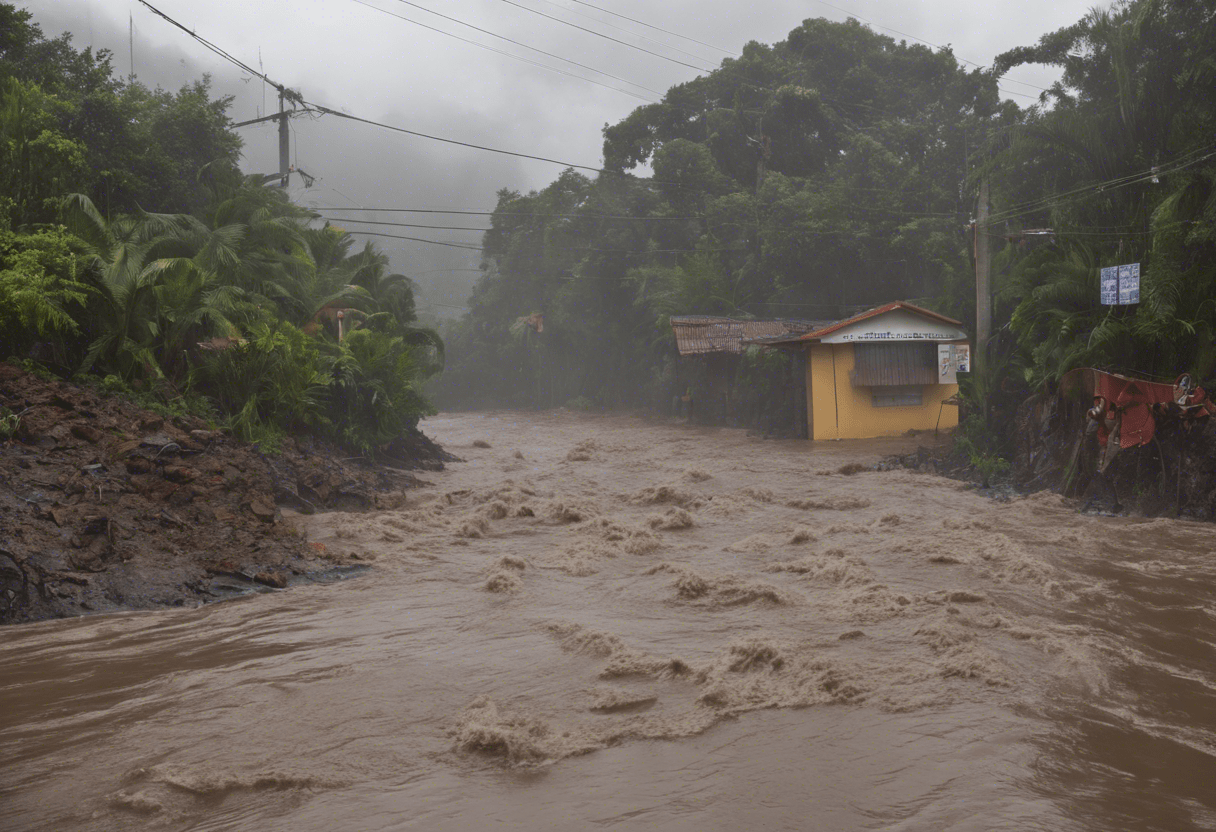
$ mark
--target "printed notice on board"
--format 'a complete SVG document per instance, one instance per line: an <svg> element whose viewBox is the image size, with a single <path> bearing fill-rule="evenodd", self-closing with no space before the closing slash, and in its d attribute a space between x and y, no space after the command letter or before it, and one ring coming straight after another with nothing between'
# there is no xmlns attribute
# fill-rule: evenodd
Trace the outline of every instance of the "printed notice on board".
<svg viewBox="0 0 1216 832"><path fill-rule="evenodd" d="M970 372L970 348L968 344L938 344L938 384L950 384L957 383L957 372Z"/></svg>
<svg viewBox="0 0 1216 832"><path fill-rule="evenodd" d="M1101 268L1100 273L1100 304L1105 305L1125 305L1138 304L1140 300L1140 263Z"/></svg>

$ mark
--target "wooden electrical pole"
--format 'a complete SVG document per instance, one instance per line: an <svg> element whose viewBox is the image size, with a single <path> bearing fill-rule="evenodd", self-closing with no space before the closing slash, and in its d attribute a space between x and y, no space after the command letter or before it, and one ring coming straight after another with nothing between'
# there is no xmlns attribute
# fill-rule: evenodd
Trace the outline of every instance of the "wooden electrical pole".
<svg viewBox="0 0 1216 832"><path fill-rule="evenodd" d="M991 333L992 309L992 300L990 282L990 259L991 251L988 227L989 215L989 183L987 177L981 178L975 229L976 292L976 334L975 355L973 361L977 373L982 373L986 370L987 348Z"/></svg>
<svg viewBox="0 0 1216 832"><path fill-rule="evenodd" d="M293 109L289 110L285 107L289 100L294 101L299 99L298 93L293 93L284 86L275 85L279 92L279 112L230 125L234 128L273 121L278 121L279 127L279 167L280 183L282 187L287 188L291 171L290 160L290 135L289 120L295 111L293 103ZM313 179L302 171L298 171L309 185Z"/></svg>
<svg viewBox="0 0 1216 832"><path fill-rule="evenodd" d="M288 120L290 116L285 107L285 89L280 88L279 95L280 110L278 115L279 125L279 168L281 176L281 185L284 189L288 186L290 167L290 148L289 125Z"/></svg>

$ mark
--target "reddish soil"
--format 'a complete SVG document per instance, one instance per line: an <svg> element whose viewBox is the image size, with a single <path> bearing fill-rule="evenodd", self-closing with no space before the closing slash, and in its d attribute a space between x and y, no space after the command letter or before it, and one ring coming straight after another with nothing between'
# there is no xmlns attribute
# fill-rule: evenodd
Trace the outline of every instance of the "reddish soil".
<svg viewBox="0 0 1216 832"><path fill-rule="evenodd" d="M255 591L281 589L296 581L333 579L359 566L355 555L311 543L283 518L280 506L307 513L328 509L356 510L394 506L404 490L423 483L403 468L441 469L450 456L419 432L393 444L391 465L369 464L336 448L307 440L288 440L281 454L269 455L212 429L195 418L164 418L121 397L104 395L86 386L36 377L10 364L0 363L0 405L21 417L13 438L0 444L0 624L107 611L191 605Z"/></svg>

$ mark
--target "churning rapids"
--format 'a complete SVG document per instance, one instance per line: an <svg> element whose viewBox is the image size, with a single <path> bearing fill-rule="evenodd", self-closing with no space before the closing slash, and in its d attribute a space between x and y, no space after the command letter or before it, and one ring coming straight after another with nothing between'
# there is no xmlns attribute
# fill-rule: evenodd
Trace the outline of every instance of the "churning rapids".
<svg viewBox="0 0 1216 832"><path fill-rule="evenodd" d="M7 830L478 830L482 829L813 830L1179 830L1216 828L1216 529L1189 522L1082 516L1049 493L999 503L949 480L901 470L846 472L908 447L910 440L828 444L764 441L736 431L658 426L627 417L500 413L445 416L428 422L428 432L463 458L393 512L296 518L315 540L365 555L374 569L343 584L305 587L192 610L101 616L0 630L0 828Z"/></svg>

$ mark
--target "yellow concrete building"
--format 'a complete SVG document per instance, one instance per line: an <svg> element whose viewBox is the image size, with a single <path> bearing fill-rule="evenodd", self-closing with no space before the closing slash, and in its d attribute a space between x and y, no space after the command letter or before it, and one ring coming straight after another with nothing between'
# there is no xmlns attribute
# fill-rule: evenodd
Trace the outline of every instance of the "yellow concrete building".
<svg viewBox="0 0 1216 832"><path fill-rule="evenodd" d="M898 435L913 429L928 430L957 426L958 407L942 403L958 394L957 373L970 371L970 350L961 322L904 302L893 302L794 338L767 340L768 345L805 352L806 364L807 436L813 440L869 438Z"/></svg>

